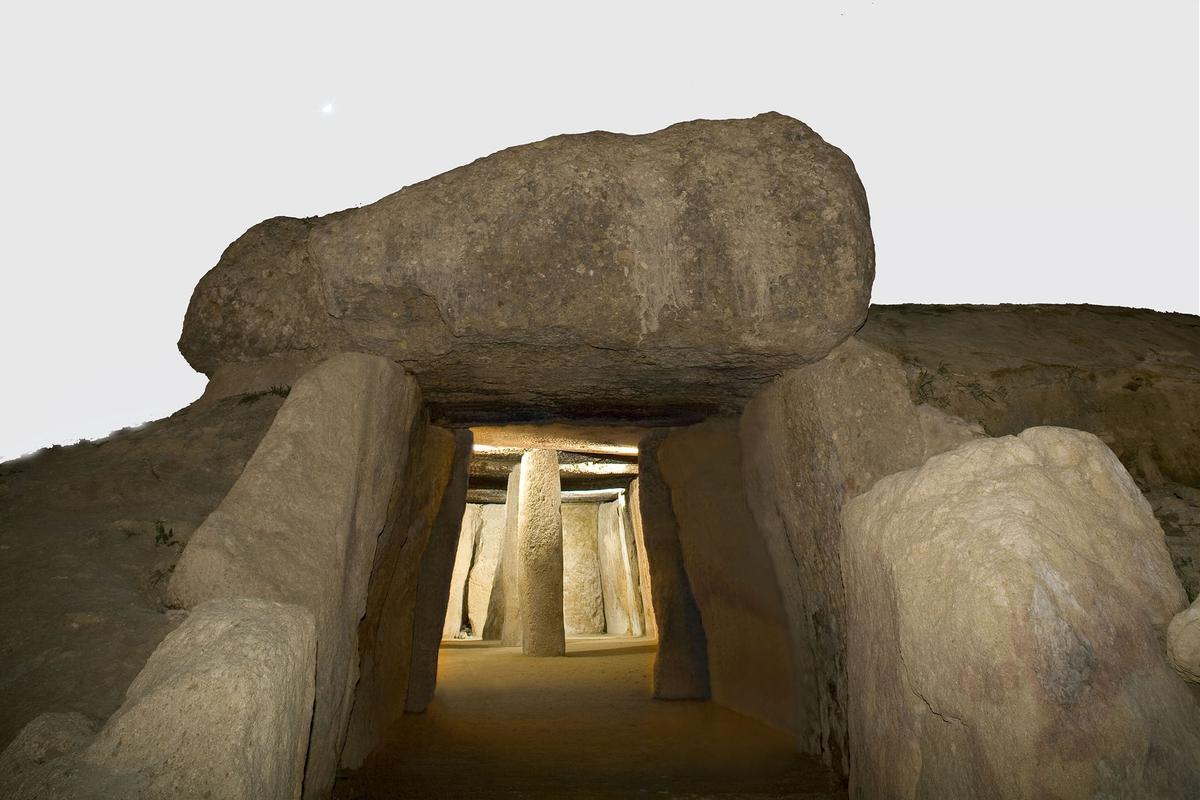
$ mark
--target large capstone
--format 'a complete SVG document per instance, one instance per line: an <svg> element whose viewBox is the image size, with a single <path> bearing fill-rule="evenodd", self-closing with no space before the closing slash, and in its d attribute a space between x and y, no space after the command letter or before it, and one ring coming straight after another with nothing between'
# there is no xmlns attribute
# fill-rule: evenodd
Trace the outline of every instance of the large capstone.
<svg viewBox="0 0 1200 800"><path fill-rule="evenodd" d="M850 159L798 120L770 112L751 119L687 122L639 137L602 132L561 136L500 152L392 194L370 205L312 219L274 218L255 226L233 243L197 286L188 310L179 347L193 367L213 377L209 396L245 391L264 381L281 383L323 354L351 350L387 356L415 375L436 417L452 420L573 415L649 418L729 409L781 371L817 360L854 331L864 319L875 265L866 197Z"/></svg>

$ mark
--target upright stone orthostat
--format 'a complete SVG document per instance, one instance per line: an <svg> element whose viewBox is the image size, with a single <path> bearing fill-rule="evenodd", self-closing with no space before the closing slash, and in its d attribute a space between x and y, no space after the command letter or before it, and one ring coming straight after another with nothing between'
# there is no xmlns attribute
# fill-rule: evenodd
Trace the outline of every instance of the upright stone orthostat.
<svg viewBox="0 0 1200 800"><path fill-rule="evenodd" d="M462 631L467 615L465 604L465 590L476 542L482 521L480 504L471 503L466 505L460 526L454 565L450 586L448 603L443 632L443 639L452 639L458 637Z"/></svg>
<svg viewBox="0 0 1200 800"><path fill-rule="evenodd" d="M503 646L519 646L521 642L521 613L518 583L519 569L517 526L519 506L520 468L518 464L509 475L506 498L506 522L500 560L494 575L491 596L482 638L489 640L499 640Z"/></svg>
<svg viewBox="0 0 1200 800"><path fill-rule="evenodd" d="M456 553L464 514L472 440L470 432L461 430L454 433L455 446L453 464L429 538L421 557L417 580L416 602L413 617L412 649L405 708L406 712L423 712L431 700L435 689L440 641L448 612ZM461 614L462 594L457 599Z"/></svg>
<svg viewBox="0 0 1200 800"><path fill-rule="evenodd" d="M658 461L658 452L666 433L659 431L645 439L639 444L638 513L641 523L649 571L654 588L653 600L659 640L653 671L653 695L660 699L708 699L710 695L706 634L684 564L670 489L665 482Z"/></svg>
<svg viewBox="0 0 1200 800"><path fill-rule="evenodd" d="M523 637L522 645L524 654L536 656L556 656L565 654L565 639L563 605L563 567L561 501L557 452L552 450L533 450L524 454L521 460L518 521L519 583Z"/></svg>
<svg viewBox="0 0 1200 800"><path fill-rule="evenodd" d="M621 533L623 565L626 573L626 592L632 627L631 635L643 636L646 632L641 581L638 560L638 547L628 500L626 494L622 493L615 502L618 514L618 525Z"/></svg>
<svg viewBox="0 0 1200 800"><path fill-rule="evenodd" d="M787 615L796 693L796 728L802 751L818 755L843 776L850 770L846 719L845 606L838 552L842 536L841 509L845 502L868 489L882 476L918 465L931 456L980 435L977 429L932 407L915 405L906 385L903 365L892 355L852 338L816 365L786 373L747 404L739 424L742 477L748 508L768 550Z"/></svg>
<svg viewBox="0 0 1200 800"><path fill-rule="evenodd" d="M255 597L303 606L316 618L317 649L315 702L304 781L305 797L313 800L330 794L359 678L359 624L368 610L368 585L381 534L398 499L420 488L420 476L408 474L412 436L424 423L421 394L414 379L386 358L346 353L329 359L298 380L233 488L193 536L181 556L168 589L172 604L188 609L212 599Z"/></svg>
<svg viewBox="0 0 1200 800"><path fill-rule="evenodd" d="M563 503L561 510L563 521L564 591L563 599L565 628L568 635L603 634L606 629L604 606L599 563L597 533L598 503Z"/></svg>
<svg viewBox="0 0 1200 800"><path fill-rule="evenodd" d="M645 636L658 637L658 631L654 607L649 564L645 542L641 511L640 484L638 479L633 479L628 492L629 510L637 553L640 591L644 616Z"/></svg>
<svg viewBox="0 0 1200 800"><path fill-rule="evenodd" d="M473 638L479 638L484 627L489 610L495 577L497 573L507 525L505 505L499 504L483 504L480 509L480 525L465 587L466 620Z"/></svg>
<svg viewBox="0 0 1200 800"><path fill-rule="evenodd" d="M626 560L623 556L623 539L617 504L614 500L600 504L598 516L598 544L599 566L606 620L606 630L609 634L627 636L635 635L633 616L629 605L628 576L626 569Z"/></svg>
<svg viewBox="0 0 1200 800"><path fill-rule="evenodd" d="M663 479L669 487L683 562L704 625L712 699L720 704L794 734L798 734L796 701L797 691L788 620L772 557L747 505L741 479L742 466L736 420L715 419L691 427L674 429L660 445L657 455ZM812 673L812 656L808 653L807 673Z"/></svg>

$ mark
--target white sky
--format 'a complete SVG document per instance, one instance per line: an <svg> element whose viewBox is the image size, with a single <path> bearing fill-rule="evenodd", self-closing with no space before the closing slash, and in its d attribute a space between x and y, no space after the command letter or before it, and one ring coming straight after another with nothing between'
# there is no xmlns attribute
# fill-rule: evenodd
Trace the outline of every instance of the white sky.
<svg viewBox="0 0 1200 800"><path fill-rule="evenodd" d="M853 157L868 192L877 246L876 302L1090 302L1196 313L1199 308L1197 3L1193 0L1118 2L958 2L606 3L429 3L381 12L349 3L5 3L0 11L0 349L3 356L0 459L167 415L199 396L204 384L175 348L191 289L229 243L254 223L274 215L308 216L361 204L504 147L560 133L605 129L636 134L687 119L741 117L772 109L800 118Z"/></svg>

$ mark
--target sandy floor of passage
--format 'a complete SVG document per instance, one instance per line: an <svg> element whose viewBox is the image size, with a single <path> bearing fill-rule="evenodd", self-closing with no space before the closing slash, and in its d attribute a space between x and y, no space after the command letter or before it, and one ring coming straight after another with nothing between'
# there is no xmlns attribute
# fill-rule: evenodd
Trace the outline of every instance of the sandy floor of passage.
<svg viewBox="0 0 1200 800"><path fill-rule="evenodd" d="M814 759L796 754L790 736L710 702L657 701L650 698L650 677L656 644L646 639L598 637L570 639L566 658L531 658L493 643L448 641L441 650L437 694L426 714L405 716L386 744L359 770L340 777L335 792L335 798L624 798L841 798L846 796L831 772Z"/></svg>

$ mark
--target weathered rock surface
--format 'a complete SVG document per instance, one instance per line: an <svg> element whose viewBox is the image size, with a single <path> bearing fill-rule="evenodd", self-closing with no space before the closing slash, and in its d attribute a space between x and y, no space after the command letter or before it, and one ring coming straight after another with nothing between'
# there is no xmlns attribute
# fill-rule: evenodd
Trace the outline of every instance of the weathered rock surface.
<svg viewBox="0 0 1200 800"><path fill-rule="evenodd" d="M305 797L324 797L332 785L358 677L358 626L366 611L368 583L380 535L389 523L394 500L405 493L410 439L421 426L421 395L414 380L386 359L360 354L345 354L329 359L297 381L266 435L227 496L196 532L180 559L169 588L175 603L186 608L221 597L261 597L304 606L316 617L318 648L315 709L305 779Z"/></svg>
<svg viewBox="0 0 1200 800"><path fill-rule="evenodd" d="M1091 434L1059 428L1033 428L1016 437L976 440L909 470L885 478L845 506L842 561L846 590L852 797L1200 797L1200 703L1168 665L1160 641L1166 625L1185 600L1149 506L1112 452Z"/></svg>
<svg viewBox="0 0 1200 800"><path fill-rule="evenodd" d="M706 634L712 700L798 736L797 691L789 624L771 556L748 508L742 485L742 465L736 419L720 419L672 431L657 449L663 478L670 490L684 562Z"/></svg>
<svg viewBox="0 0 1200 800"><path fill-rule="evenodd" d="M658 641L653 672L653 695L660 699L709 699L710 693L706 635L684 563L670 491L663 478L657 455L666 432L659 431L644 438L639 447L638 507L653 591L654 610L658 628Z"/></svg>
<svg viewBox="0 0 1200 800"><path fill-rule="evenodd" d="M1141 464L1150 461L1169 481L1200 488L1200 317L1123 308L1059 305L992 306L873 306L858 337L893 353L906 364L913 397L965 419L979 422L991 436L1014 434L1034 425L1060 425L1093 432L1112 448L1128 469L1141 479Z"/></svg>
<svg viewBox="0 0 1200 800"><path fill-rule="evenodd" d="M461 525L464 516L472 438L469 431L459 430L454 432L454 445L452 466L428 540L421 554L413 619L412 654L404 710L411 713L423 712L432 698L435 690L440 642L448 613L450 589ZM395 676L387 677L385 672L383 680L395 680Z"/></svg>
<svg viewBox="0 0 1200 800"><path fill-rule="evenodd" d="M465 601L466 597L465 589L482 520L481 513L482 505L467 502L460 525L454 564L448 595L447 609L443 631L443 639L457 638L465 629L467 616Z"/></svg>
<svg viewBox="0 0 1200 800"><path fill-rule="evenodd" d="M125 702L92 740L84 744L86 726L77 719L46 737L42 717L30 725L38 729L32 737L25 731L16 742L30 757L62 750L61 756L20 772L14 781L0 787L6 798L224 798L249 800L299 797L313 707L316 636L312 613L301 607L253 599L213 600L196 607L185 622L163 640L130 687Z"/></svg>
<svg viewBox="0 0 1200 800"><path fill-rule="evenodd" d="M506 493L506 513L505 532L500 559L493 581L492 595L488 607L488 613L483 632L483 638L489 640L499 640L503 646L520 646L523 633L520 589L519 585L520 563L518 544L518 530L521 470L517 468L510 473Z"/></svg>
<svg viewBox="0 0 1200 800"><path fill-rule="evenodd" d="M1168 627L1168 657L1171 664L1179 675L1191 683L1200 683L1200 600L1195 600L1188 609L1182 611L1173 618Z"/></svg>
<svg viewBox="0 0 1200 800"><path fill-rule="evenodd" d="M365 613L358 625L359 675L340 764L356 769L406 711L413 650L420 565L449 481L459 446L451 432L421 423L415 427L408 449L409 458L389 509L389 517L379 537L369 578ZM444 619L444 609L440 609L439 618Z"/></svg>
<svg viewBox="0 0 1200 800"><path fill-rule="evenodd" d="M616 499L619 525L622 538L624 566L627 575L626 584L627 602L633 627L632 635L637 636L645 635L645 618L637 542L630 510L627 490L621 493Z"/></svg>
<svg viewBox="0 0 1200 800"><path fill-rule="evenodd" d="M466 586L466 598L467 620L472 637L478 638L485 627L496 574L502 554L507 525L507 506L499 504L489 504L480 507L480 526Z"/></svg>
<svg viewBox="0 0 1200 800"><path fill-rule="evenodd" d="M105 720L119 707L129 685L163 637L178 624L163 606L163 593L184 543L232 487L283 402L276 394L230 398L206 407L192 406L164 419L68 447L53 447L0 466L0 662L0 749L28 722L44 712L79 712L92 719Z"/></svg>
<svg viewBox="0 0 1200 800"><path fill-rule="evenodd" d="M648 557L646 551L640 505L640 492L638 479L634 479L631 483L627 494L631 524L635 543L645 634L651 637L657 637L658 631L653 602L653 596Z"/></svg>
<svg viewBox="0 0 1200 800"><path fill-rule="evenodd" d="M605 633L606 628L603 595L601 584L597 534L598 503L563 503L561 509L563 533L563 599L565 632L569 635Z"/></svg>
<svg viewBox="0 0 1200 800"><path fill-rule="evenodd" d="M846 712L845 612L839 556L842 506L848 499L871 487L882 476L923 463L928 457L980 435L980 431L933 408L913 405L902 365L895 357L852 338L817 364L789 372L758 394L745 408L739 427L747 502L770 555L788 617L796 693L796 727L803 751L819 755L844 776L848 771Z"/></svg>
<svg viewBox="0 0 1200 800"><path fill-rule="evenodd" d="M522 650L525 655L540 656L565 656L565 635L563 613L563 555L561 505L557 453L552 450L530 450L521 460L518 512L519 591L521 600Z"/></svg>
<svg viewBox="0 0 1200 800"><path fill-rule="evenodd" d="M182 626L163 641L130 687L124 705L102 729L84 757L119 771L136 772L153 787L171 796L243 798L294 797L299 794L312 715L317 644L313 617L307 609L268 601L240 599L212 601L196 607Z"/></svg>
<svg viewBox="0 0 1200 800"><path fill-rule="evenodd" d="M625 539L621 515L617 502L613 501L598 504L598 562L605 611L607 634L631 636L641 635L641 622L637 615L637 610L631 605L632 593L629 556L625 548Z"/></svg>
<svg viewBox="0 0 1200 800"><path fill-rule="evenodd" d="M93 739L98 727L95 722L77 712L47 712L36 717L26 725L0 754L0 794L11 798L17 796L19 792L32 793L32 785L22 790L21 783L37 783L28 777L44 765L61 757L73 754L85 748Z"/></svg>
<svg viewBox="0 0 1200 800"><path fill-rule="evenodd" d="M641 137L600 132L557 137L506 150L407 188L370 205L319 218L266 220L236 240L194 290L179 348L191 364L234 391L233 371L249 380L276 367L339 351L371 352L392 359L416 375L438 418L483 421L490 415L658 417L728 408L778 372L818 359L862 323L875 265L866 199L850 159L798 121L772 112L750 119L686 122Z"/></svg>

